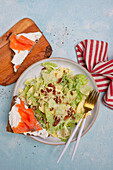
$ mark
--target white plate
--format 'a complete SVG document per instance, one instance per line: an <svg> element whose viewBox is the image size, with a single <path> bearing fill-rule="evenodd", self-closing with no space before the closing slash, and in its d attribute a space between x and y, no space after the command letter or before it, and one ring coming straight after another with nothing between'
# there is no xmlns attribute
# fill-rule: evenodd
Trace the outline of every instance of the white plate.
<svg viewBox="0 0 113 170"><path fill-rule="evenodd" d="M51 58L43 60L40 61L32 65L22 73L22 74L19 78L16 84L14 89L13 96L20 94L18 92L19 88L25 89L24 88L24 83L26 79L30 78L34 78L36 74L39 78L42 67L41 68L41 63L46 62L53 62L57 64L59 68L59 66L65 67L69 67L70 69L74 71L74 74L78 74L81 73L85 75L89 81L89 85L93 87L93 89L94 89L98 91L98 89L94 80L90 73L84 68L75 62L71 60L63 58L56 57L58 58ZM99 109L100 103L100 99L98 99L97 103L94 108L92 112L92 115L87 117L85 126L83 132L82 136L83 135L90 129L96 119ZM42 143L47 144L54 145L65 144L65 143L61 141L57 138L51 137L49 137L45 139L43 139L39 137L32 137L33 139ZM73 140L73 141L76 140L76 135Z"/></svg>

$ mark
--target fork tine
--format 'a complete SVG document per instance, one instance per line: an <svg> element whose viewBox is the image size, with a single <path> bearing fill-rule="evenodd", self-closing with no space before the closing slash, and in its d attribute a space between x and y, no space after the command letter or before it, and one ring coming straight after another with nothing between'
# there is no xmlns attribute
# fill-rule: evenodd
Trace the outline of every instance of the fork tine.
<svg viewBox="0 0 113 170"><path fill-rule="evenodd" d="M92 95L92 97L90 101L90 103L94 104L95 105L99 95L100 94L96 91L94 91Z"/></svg>
<svg viewBox="0 0 113 170"><path fill-rule="evenodd" d="M91 94L90 100L89 103L92 103L95 96L95 91L93 90Z"/></svg>
<svg viewBox="0 0 113 170"><path fill-rule="evenodd" d="M92 90L89 95L87 99L86 99L88 103L90 101L94 92L94 90Z"/></svg>
<svg viewBox="0 0 113 170"><path fill-rule="evenodd" d="M91 101L93 104L95 99L96 97L96 93L98 92L94 91Z"/></svg>
<svg viewBox="0 0 113 170"><path fill-rule="evenodd" d="M96 104L99 94L97 91L95 94L94 101L94 106Z"/></svg>
<svg viewBox="0 0 113 170"><path fill-rule="evenodd" d="M89 95L87 99L86 100L87 103L90 103L95 104L98 98L99 94L97 91L93 90L92 90Z"/></svg>

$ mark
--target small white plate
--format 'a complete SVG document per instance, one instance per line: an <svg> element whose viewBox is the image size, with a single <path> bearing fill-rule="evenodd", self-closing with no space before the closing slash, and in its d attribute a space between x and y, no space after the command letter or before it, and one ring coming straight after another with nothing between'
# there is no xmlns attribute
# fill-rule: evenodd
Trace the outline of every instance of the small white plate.
<svg viewBox="0 0 113 170"><path fill-rule="evenodd" d="M40 61L32 65L22 73L22 74L19 78L16 84L13 92L13 96L20 94L18 92L19 88L25 89L23 88L25 87L24 84L25 80L29 79L30 78L34 78L36 76L40 77L41 68L42 70L41 63L46 62L53 62L57 64L59 68L60 67L68 67L75 72L74 73L74 74L78 74L82 73L82 74L86 75L86 76L89 81L89 85L93 87L93 89L98 91L98 89L94 80L90 73L84 68L75 62L71 60L63 58L62 58L56 57L58 58L51 58L43 60ZM91 116L87 116L86 122L82 135L84 135L91 127L95 121L98 114L100 103L100 98L99 98L92 112ZM58 138L50 137L43 139L39 137L34 137L32 136L30 137L37 141L45 144L56 145L61 145L66 143L61 141ZM76 135L73 140L73 141L76 140Z"/></svg>

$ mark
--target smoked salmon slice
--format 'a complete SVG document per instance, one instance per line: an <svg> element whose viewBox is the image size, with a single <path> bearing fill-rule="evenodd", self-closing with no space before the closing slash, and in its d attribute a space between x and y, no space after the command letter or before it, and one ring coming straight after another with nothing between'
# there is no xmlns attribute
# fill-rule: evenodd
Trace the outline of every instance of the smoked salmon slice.
<svg viewBox="0 0 113 170"><path fill-rule="evenodd" d="M15 67L17 70L20 66L21 65L16 65Z"/></svg>
<svg viewBox="0 0 113 170"><path fill-rule="evenodd" d="M10 48L16 50L21 51L25 51L26 50L30 51L35 42L34 42L31 40L23 36L20 36L19 38L15 35L17 34L12 34L10 38Z"/></svg>
<svg viewBox="0 0 113 170"><path fill-rule="evenodd" d="M19 122L18 126L16 127L14 127L12 128L14 133L21 133L28 132L29 131L29 127L23 122Z"/></svg>
<svg viewBox="0 0 113 170"><path fill-rule="evenodd" d="M29 39L22 35L21 34L18 38L17 36L17 41L19 41L21 43L30 45L34 45L35 43L36 42Z"/></svg>
<svg viewBox="0 0 113 170"><path fill-rule="evenodd" d="M23 101L21 100L20 99L20 104L16 104L16 107L18 107L18 111L21 117L21 123L20 121L17 127L13 127L14 134L15 133L22 133L32 131L37 131L42 130L42 128L37 121L37 120L34 115L34 113L32 109L33 108L30 108L26 109Z"/></svg>

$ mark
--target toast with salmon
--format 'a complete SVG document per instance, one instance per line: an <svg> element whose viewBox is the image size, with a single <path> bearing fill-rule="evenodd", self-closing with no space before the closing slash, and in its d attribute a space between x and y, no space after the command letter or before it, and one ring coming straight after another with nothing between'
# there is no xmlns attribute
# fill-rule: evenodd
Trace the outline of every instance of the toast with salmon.
<svg viewBox="0 0 113 170"><path fill-rule="evenodd" d="M0 66L1 64L0 71L0 85L4 85L5 86L14 83L22 73L25 70L31 65L35 63L40 60L50 57L52 53L52 49L51 46L43 34L38 27L32 20L28 18L24 18L17 23L2 36L0 38ZM26 41L28 44L28 40L25 40L25 37L23 38L23 36L19 37L18 41L23 45L22 47L23 49L26 45L30 50L30 51L27 55L27 56L20 65L15 65L17 70L15 73L14 68L14 64L11 62L14 58L15 52L9 47L11 47L17 44L10 44L10 39L12 35L16 35L26 33L36 33L34 32L39 32L41 33L41 37L39 39L37 43L31 45L29 44L25 45ZM23 43L23 39L24 39L24 45ZM31 48L32 45L32 50ZM34 43L33 41L32 43ZM31 41L30 42L31 44Z"/></svg>
<svg viewBox="0 0 113 170"><path fill-rule="evenodd" d="M22 101L22 100L17 97L19 96L14 96L12 101L11 108L9 113L9 117L8 122L6 129L7 132L11 132L17 134L21 134L33 136L39 136L43 138L44 138L48 137L48 133L39 123L35 117L33 109L28 107L29 106L25 105L24 101Z"/></svg>

